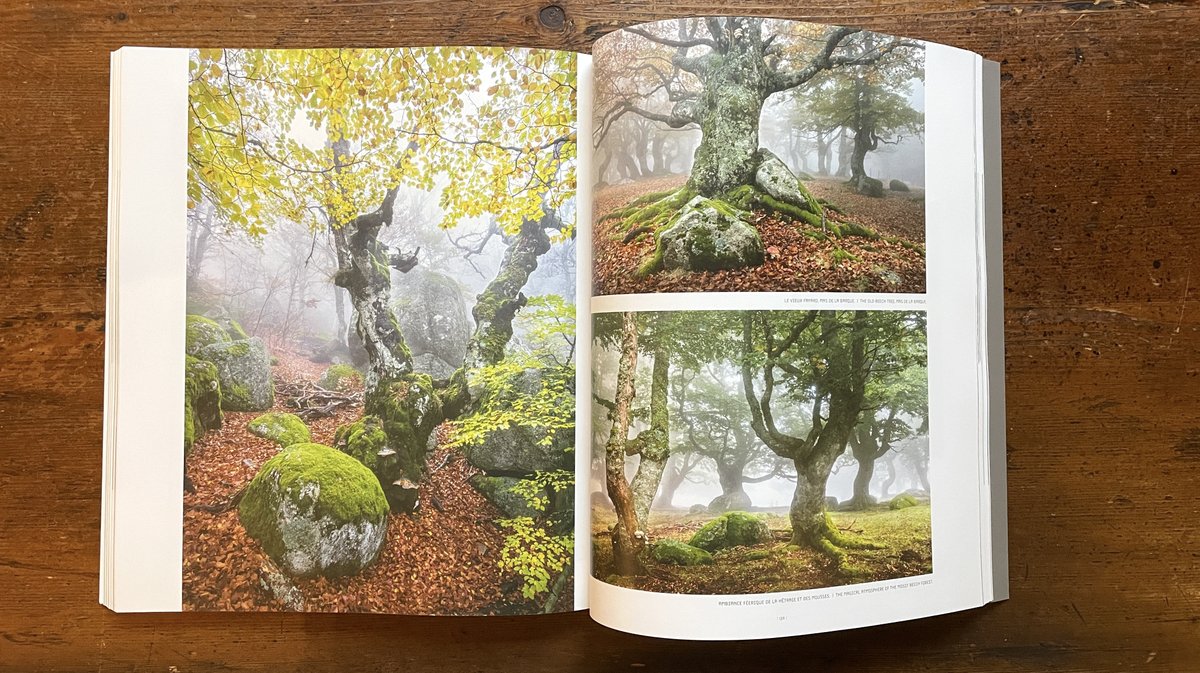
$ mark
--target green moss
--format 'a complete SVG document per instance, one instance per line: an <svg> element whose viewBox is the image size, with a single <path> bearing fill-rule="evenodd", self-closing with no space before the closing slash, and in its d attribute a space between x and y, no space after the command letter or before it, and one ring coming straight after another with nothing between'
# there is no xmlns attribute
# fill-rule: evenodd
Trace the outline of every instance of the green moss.
<svg viewBox="0 0 1200 673"><path fill-rule="evenodd" d="M189 398L185 397L184 408L184 453L185 457L189 455L193 447L196 437L196 422L194 416L194 412Z"/></svg>
<svg viewBox="0 0 1200 673"><path fill-rule="evenodd" d="M359 371L349 364L335 364L326 369L318 383L319 386L328 390L338 390L344 388L361 386L363 382L363 376Z"/></svg>
<svg viewBox="0 0 1200 673"><path fill-rule="evenodd" d="M636 199L626 206L601 217L599 221L619 220L617 230L626 231L638 226L645 226L653 230L660 228L668 223L682 207L696 195L696 191L686 186L678 189L648 194Z"/></svg>
<svg viewBox="0 0 1200 673"><path fill-rule="evenodd" d="M282 447L309 442L311 438L309 430L302 420L294 414L279 412L269 412L254 419L247 424L247 429L251 434L269 439Z"/></svg>
<svg viewBox="0 0 1200 673"><path fill-rule="evenodd" d="M223 409L236 410L243 410L250 409L253 405L253 401L249 388L242 384L236 383L232 383L222 389L222 401Z"/></svg>
<svg viewBox="0 0 1200 673"><path fill-rule="evenodd" d="M441 400L435 393L432 378L427 374L411 373L395 381L382 383L367 394L364 407L367 414L376 417L386 436L388 448L395 452L395 473L415 483L423 480L428 438L435 427L443 420ZM389 488L393 481L391 468L388 475L383 476L383 466L379 465L375 468L385 481L385 488ZM403 503L398 503L397 508L404 509Z"/></svg>
<svg viewBox="0 0 1200 673"><path fill-rule="evenodd" d="M230 357L244 357L249 353L250 345L246 339L232 343L225 351Z"/></svg>
<svg viewBox="0 0 1200 673"><path fill-rule="evenodd" d="M287 498L303 511L310 506L315 517L329 517L339 523L364 520L380 521L387 515L387 503L378 481L371 472L356 460L327 446L313 443L302 443L290 446L266 462L248 486L239 507L239 516L248 533L260 541L269 554L277 556L283 553L283 542L278 533L279 496ZM306 487L310 484L318 484L319 488ZM273 488L272 482L278 483L278 489Z"/></svg>
<svg viewBox="0 0 1200 673"><path fill-rule="evenodd" d="M246 340L250 338L249 336L243 328L237 321L231 318L226 320L226 333L234 340Z"/></svg>
<svg viewBox="0 0 1200 673"><path fill-rule="evenodd" d="M380 419L374 416L365 416L357 421L338 427L335 432L334 447L356 459L379 476L382 461L386 461L387 438ZM381 451L386 454L381 456Z"/></svg>
<svg viewBox="0 0 1200 673"><path fill-rule="evenodd" d="M216 365L189 355L185 359L184 406L184 449L185 455L189 454L195 441L201 437L206 430L216 429L221 426L223 418L221 407L221 393Z"/></svg>
<svg viewBox="0 0 1200 673"><path fill-rule="evenodd" d="M211 319L198 315L186 315L185 350L187 354L194 355L202 348L211 344L231 341L230 337L220 325Z"/></svg>
<svg viewBox="0 0 1200 673"><path fill-rule="evenodd" d="M714 562L712 555L708 551L671 539L664 539L654 544L651 549L651 558L661 563L685 566L708 565Z"/></svg>
<svg viewBox="0 0 1200 673"><path fill-rule="evenodd" d="M745 512L734 511L726 513L714 519L699 529L687 543L692 546L711 551L735 546L759 544L770 541L770 533L765 522L761 518Z"/></svg>
<svg viewBox="0 0 1200 673"><path fill-rule="evenodd" d="M858 259L855 255L841 248L835 248L831 255L831 262L833 267L839 266L843 263L851 261L857 261Z"/></svg>
<svg viewBox="0 0 1200 673"><path fill-rule="evenodd" d="M889 509L894 510L899 510L915 506L919 504L915 497L909 494L901 494L892 499L889 504Z"/></svg>

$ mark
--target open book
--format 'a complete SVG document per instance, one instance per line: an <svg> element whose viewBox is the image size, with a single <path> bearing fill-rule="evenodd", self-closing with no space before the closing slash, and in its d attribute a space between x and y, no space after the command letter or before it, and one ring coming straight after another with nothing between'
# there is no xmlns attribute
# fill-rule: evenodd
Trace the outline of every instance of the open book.
<svg viewBox="0 0 1200 673"><path fill-rule="evenodd" d="M997 65L956 48L847 28L759 18L721 17L662 21L616 31L597 41L593 56L539 49L466 48L261 50L124 48L113 54L103 495L100 601L116 611L279 610L447 615L513 615L587 609L603 625L647 635L698 640L776 637L885 623L976 607L1007 596Z"/></svg>

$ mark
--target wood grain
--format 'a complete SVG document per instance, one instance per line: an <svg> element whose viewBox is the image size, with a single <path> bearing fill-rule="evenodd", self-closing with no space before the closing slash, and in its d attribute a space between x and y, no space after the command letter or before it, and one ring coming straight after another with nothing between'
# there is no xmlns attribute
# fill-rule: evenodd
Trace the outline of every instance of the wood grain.
<svg viewBox="0 0 1200 673"><path fill-rule="evenodd" d="M1036 671L1200 671L1200 304L1200 64L1200 5L1180 2L1027 2L854 0L720 4L706 0L561 0L561 17L530 0L366 2L60 0L0 4L0 411L0 670L330 670L577 671L609 670ZM757 643L679 643L623 635L600 627L583 615L522 618L422 618L309 615L116 615L97 605L108 70L108 51L127 44L186 46L372 46L465 43L587 48L596 37L628 23L683 14L763 13L855 24L970 48L1003 63L1006 314L1012 600L979 611L862 631Z"/></svg>

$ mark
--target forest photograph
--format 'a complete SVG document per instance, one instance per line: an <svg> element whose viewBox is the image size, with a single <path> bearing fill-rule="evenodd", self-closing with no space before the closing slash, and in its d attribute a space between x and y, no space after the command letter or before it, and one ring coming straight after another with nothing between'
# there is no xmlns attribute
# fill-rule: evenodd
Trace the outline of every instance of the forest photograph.
<svg viewBox="0 0 1200 673"><path fill-rule="evenodd" d="M198 50L190 60L184 420L184 494L183 605L186 610L276 610L460 615L541 613L573 609L574 514L576 58L570 53L544 50L448 47L428 49Z"/></svg>
<svg viewBox="0 0 1200 673"><path fill-rule="evenodd" d="M609 584L660 593L720 595L791 591L923 575L932 572L926 319L924 312L841 310L791 310L787 311L693 311L601 313L594 316L591 480L593 576Z"/></svg>
<svg viewBox="0 0 1200 673"><path fill-rule="evenodd" d="M925 292L924 78L924 43L857 29L748 17L669 20L617 30L595 44L593 290L596 295L701 291Z"/></svg>

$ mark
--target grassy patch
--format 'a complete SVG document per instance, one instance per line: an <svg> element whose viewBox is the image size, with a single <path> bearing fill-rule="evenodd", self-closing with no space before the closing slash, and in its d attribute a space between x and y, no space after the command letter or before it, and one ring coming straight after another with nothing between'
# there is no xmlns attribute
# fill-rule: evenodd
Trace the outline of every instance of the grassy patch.
<svg viewBox="0 0 1200 673"><path fill-rule="evenodd" d="M593 514L594 574L600 579L616 585L664 593L703 594L763 593L818 588L921 575L932 572L930 509L928 503L892 511L885 506L866 511L830 513L829 520L834 531L833 540L825 542L829 549L819 550L789 544L791 523L784 512L757 513L766 523L772 535L769 542L720 550L712 554L713 563L689 567L657 562L647 554L645 576L623 577L613 574L613 560L609 527L616 521L610 512L597 510ZM654 512L647 525L651 541L670 539L685 542L714 517L710 515Z"/></svg>

